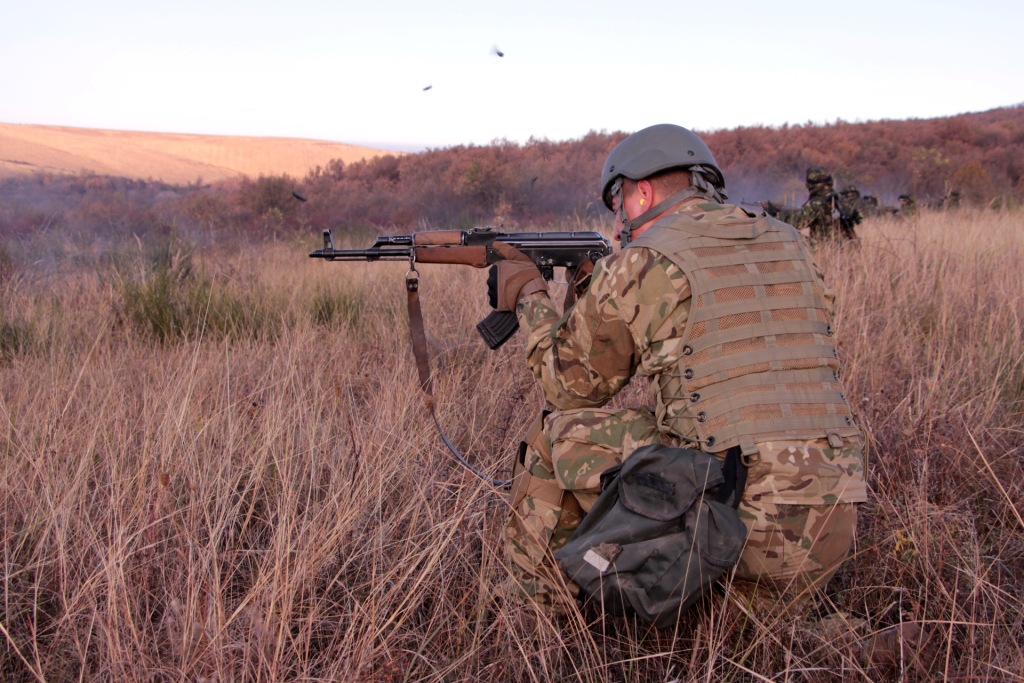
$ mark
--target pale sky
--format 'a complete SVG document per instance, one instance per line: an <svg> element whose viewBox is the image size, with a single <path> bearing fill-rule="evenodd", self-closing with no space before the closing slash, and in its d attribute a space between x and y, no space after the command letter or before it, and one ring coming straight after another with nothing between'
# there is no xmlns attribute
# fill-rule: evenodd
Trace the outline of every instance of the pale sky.
<svg viewBox="0 0 1024 683"><path fill-rule="evenodd" d="M1024 1L865 1L719 2L568 0L481 1L341 0L130 0L0 0L0 122L164 132L309 138L408 150L531 138L572 140L592 131L633 131L655 123L673 122L701 132L734 127L947 116L1024 103Z"/></svg>

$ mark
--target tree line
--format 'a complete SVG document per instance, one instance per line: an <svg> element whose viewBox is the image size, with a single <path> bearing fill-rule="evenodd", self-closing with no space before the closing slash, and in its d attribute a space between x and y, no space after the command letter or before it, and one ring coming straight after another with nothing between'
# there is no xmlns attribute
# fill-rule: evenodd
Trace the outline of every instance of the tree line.
<svg viewBox="0 0 1024 683"><path fill-rule="evenodd" d="M8 178L0 184L0 237L9 238L55 229L114 236L173 230L215 235L224 231L239 231L251 236L329 227L341 230L434 227L464 228L484 224L540 227L595 219L605 213L598 194L600 167L609 151L628 133L591 131L579 139L560 141L533 139L521 144L500 140L488 145L462 145L403 155L389 155L347 164L339 160L311 170L305 177L264 176L210 185L200 181L183 187L143 180L94 176L36 176ZM1024 195L1024 104L982 112L934 119L817 125L752 126L701 133L722 168L731 200L756 202L772 200L798 204L805 198L804 175L809 166L824 166L832 172L838 189L852 185L891 204L899 194L911 194L923 205L957 191L962 203L1018 202Z"/></svg>

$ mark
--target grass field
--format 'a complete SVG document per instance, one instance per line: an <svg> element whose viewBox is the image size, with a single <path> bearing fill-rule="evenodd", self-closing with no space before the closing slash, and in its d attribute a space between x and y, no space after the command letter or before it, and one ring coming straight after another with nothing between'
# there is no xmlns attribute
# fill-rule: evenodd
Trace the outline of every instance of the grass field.
<svg viewBox="0 0 1024 683"><path fill-rule="evenodd" d="M726 587L681 620L674 632L651 632L626 619L550 619L509 595L499 530L507 512L503 496L452 462L424 408L408 343L402 264L326 264L305 258L317 235L241 249L191 249L188 240L122 245L114 253L66 253L44 259L33 245L6 245L0 261L0 522L3 540L0 670L9 681L645 681L1024 680L1024 285L1024 212L966 211L864 223L860 249L819 248L818 257L840 299L837 329L846 386L869 443L871 501L862 507L856 552L817 601L752 609ZM483 272L429 264L420 271L440 422L478 467L505 477L518 439L542 402L523 361L522 335L495 353L488 351L473 327L487 312ZM922 623L930 635L927 672L907 653L884 674L863 667L849 645L902 621ZM623 400L643 400L637 386Z"/></svg>

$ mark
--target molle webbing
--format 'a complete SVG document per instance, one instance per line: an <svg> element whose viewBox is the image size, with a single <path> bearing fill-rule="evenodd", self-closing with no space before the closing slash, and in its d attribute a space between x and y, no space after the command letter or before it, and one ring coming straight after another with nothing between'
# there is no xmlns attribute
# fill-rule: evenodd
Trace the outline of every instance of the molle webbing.
<svg viewBox="0 0 1024 683"><path fill-rule="evenodd" d="M650 227L632 246L651 248L668 258L686 273L693 296L683 337L683 350L678 365L660 376L658 381L662 402L676 407L665 416L670 430L681 435L696 433L704 451L721 452L735 445L781 438L805 439L854 436L857 432L837 374L838 364L823 291L798 232L769 217L714 221L714 212L707 212L708 220L697 221L682 215L669 216Z"/></svg>

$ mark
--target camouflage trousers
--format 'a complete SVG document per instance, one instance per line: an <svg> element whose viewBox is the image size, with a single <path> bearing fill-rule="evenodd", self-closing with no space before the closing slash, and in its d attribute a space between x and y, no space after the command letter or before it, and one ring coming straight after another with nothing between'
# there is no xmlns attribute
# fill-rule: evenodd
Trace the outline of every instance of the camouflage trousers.
<svg viewBox="0 0 1024 683"><path fill-rule="evenodd" d="M637 448L655 443L675 445L658 430L654 414L645 409L612 410L589 408L553 412L536 421L525 439L522 460L517 468L510 496L511 511L505 527L505 550L510 569L520 592L553 611L563 611L573 604L578 589L565 578L552 555L566 543L600 494L600 473L623 460ZM758 500L751 502L745 494L738 511L748 530L748 538L733 577L736 581L752 582L786 592L799 592L812 583L822 588L848 554L853 541L856 522L856 506L847 502L828 505L779 505Z"/></svg>

